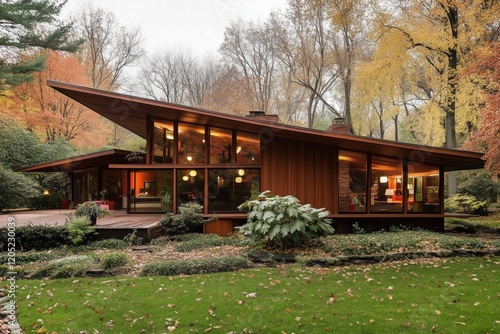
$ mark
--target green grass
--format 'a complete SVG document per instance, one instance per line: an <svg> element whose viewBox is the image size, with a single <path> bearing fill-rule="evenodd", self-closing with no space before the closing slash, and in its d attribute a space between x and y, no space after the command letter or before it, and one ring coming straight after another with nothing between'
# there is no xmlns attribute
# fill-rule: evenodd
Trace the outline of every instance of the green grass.
<svg viewBox="0 0 500 334"><path fill-rule="evenodd" d="M309 268L298 266L271 268L257 268L228 273L205 275L166 277L123 277L95 279L18 280L17 301L19 318L26 333L37 333L42 327L49 332L74 333L85 331L92 333L168 333L170 329L175 333L302 333L496 333L500 332L500 314L498 310L500 295L500 257L487 258L458 258L390 263L369 266L330 268Z"/></svg>

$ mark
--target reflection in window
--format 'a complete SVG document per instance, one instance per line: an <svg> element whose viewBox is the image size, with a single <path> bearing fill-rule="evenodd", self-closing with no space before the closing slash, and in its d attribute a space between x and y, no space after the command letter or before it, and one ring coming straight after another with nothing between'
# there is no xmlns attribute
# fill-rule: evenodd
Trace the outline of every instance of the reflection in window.
<svg viewBox="0 0 500 334"><path fill-rule="evenodd" d="M403 198L401 189L402 175L402 161L397 159L377 156L373 156L371 169L372 173L370 195L371 193L371 212L379 212L383 213L396 212L403 212L402 199Z"/></svg>
<svg viewBox="0 0 500 334"><path fill-rule="evenodd" d="M178 128L178 164L201 164L205 163L205 127L197 125L183 123L179 123Z"/></svg>
<svg viewBox="0 0 500 334"><path fill-rule="evenodd" d="M440 212L439 175L439 168L436 166L422 164L408 163L408 184L407 188L408 196L408 201L407 208L408 212Z"/></svg>
<svg viewBox="0 0 500 334"><path fill-rule="evenodd" d="M223 129L214 128L210 128L210 164L222 164L231 163L232 147L232 131Z"/></svg>
<svg viewBox="0 0 500 334"><path fill-rule="evenodd" d="M237 132L236 155L238 164L260 164L260 142L258 134L253 134L241 132Z"/></svg>
<svg viewBox="0 0 500 334"><path fill-rule="evenodd" d="M203 206L204 204L204 169L184 169L177 171L177 209L181 204L191 202L195 202Z"/></svg>
<svg viewBox="0 0 500 334"><path fill-rule="evenodd" d="M122 180L122 170L103 170L103 180L101 194L101 199L105 199L109 201L109 209L117 209L121 208L122 204L122 197L123 193L122 185L126 182L121 182L126 180Z"/></svg>
<svg viewBox="0 0 500 334"><path fill-rule="evenodd" d="M130 189L129 194L130 212L171 212L173 201L172 197L173 189L173 170L136 170L130 172Z"/></svg>
<svg viewBox="0 0 500 334"><path fill-rule="evenodd" d="M75 172L74 175L75 202L80 204L86 202L86 201L97 200L100 198L98 187L98 172L96 167L91 169L81 170Z"/></svg>
<svg viewBox="0 0 500 334"><path fill-rule="evenodd" d="M208 212L234 212L238 211L237 207L249 199L252 195L256 195L259 193L260 181L258 169L211 169L209 172L209 199Z"/></svg>
<svg viewBox="0 0 500 334"><path fill-rule="evenodd" d="M340 150L339 153L339 212L366 212L367 164L367 154Z"/></svg>
<svg viewBox="0 0 500 334"><path fill-rule="evenodd" d="M161 122L154 122L153 158L152 161L154 163L173 163L173 151L174 133L173 122L163 121Z"/></svg>

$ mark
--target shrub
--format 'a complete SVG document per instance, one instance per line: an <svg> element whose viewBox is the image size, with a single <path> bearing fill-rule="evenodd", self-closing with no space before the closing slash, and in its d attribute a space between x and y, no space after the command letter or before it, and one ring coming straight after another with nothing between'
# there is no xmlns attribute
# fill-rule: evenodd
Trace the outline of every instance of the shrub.
<svg viewBox="0 0 500 334"><path fill-rule="evenodd" d="M260 194L258 199L249 201L239 206L238 209L243 210L250 210L247 220L247 223L239 228L242 233L254 241L264 241L271 247L291 248L301 246L310 241L325 236L333 234L334 230L331 225L331 219L324 218L330 213L323 208L319 209L313 208L310 204L301 205L298 199L290 195L283 197L272 195L267 191Z"/></svg>
<svg viewBox="0 0 500 334"><path fill-rule="evenodd" d="M24 269L20 267L16 267L12 268L9 266L5 266L1 265L0 268L0 277L6 277L9 272L9 276L10 276L14 275L11 273L15 273L16 277L19 278L23 277L25 274L25 273Z"/></svg>
<svg viewBox="0 0 500 334"><path fill-rule="evenodd" d="M15 265L21 265L36 262L46 262L60 257L53 253L43 252L27 252L25 253L16 253L15 260ZM8 254L0 254L0 264L7 264L9 258Z"/></svg>
<svg viewBox="0 0 500 334"><path fill-rule="evenodd" d="M455 196L445 199L445 211L451 213L472 214L487 215L488 203L485 201L478 201L474 196L468 195L455 195Z"/></svg>
<svg viewBox="0 0 500 334"><path fill-rule="evenodd" d="M16 249L21 251L42 250L57 248L70 243L68 230L63 226L35 225L29 223L28 225L22 226L16 228ZM6 228L0 229L0 245L2 245L2 250L5 250L8 244L7 242L8 232Z"/></svg>
<svg viewBox="0 0 500 334"><path fill-rule="evenodd" d="M127 244L122 240L118 239L106 239L102 240L94 241L87 246L88 249L123 249L127 248Z"/></svg>
<svg viewBox="0 0 500 334"><path fill-rule="evenodd" d="M111 253L105 254L100 257L101 265L102 268L107 270L110 269L122 266L124 266L130 263L130 260L126 254L121 252L114 252L116 253Z"/></svg>
<svg viewBox="0 0 500 334"><path fill-rule="evenodd" d="M44 278L58 278L79 277L84 276L88 268L95 266L97 261L94 257L87 255L75 255L65 258L51 261L44 266L33 273L32 277L37 279Z"/></svg>
<svg viewBox="0 0 500 334"><path fill-rule="evenodd" d="M41 192L37 185L37 183L25 175L11 171L11 170L0 165L0 212L5 209L10 209L22 207L28 204L27 201L30 197Z"/></svg>
<svg viewBox="0 0 500 334"><path fill-rule="evenodd" d="M248 268L248 262L244 257L238 256L229 256L227 257L216 258L188 261L180 260L161 262L155 262L144 265L140 273L141 276L154 276L158 275L165 276L170 276L183 274L190 275L233 271L240 269Z"/></svg>
<svg viewBox="0 0 500 334"><path fill-rule="evenodd" d="M124 237L123 242L128 246L137 245L141 245L143 242L144 241L142 237L139 237L137 233L137 229L134 229L133 232L128 234Z"/></svg>
<svg viewBox="0 0 500 334"><path fill-rule="evenodd" d="M69 235L69 238L75 246L76 245L87 243L95 236L96 232L94 227L90 225L90 220L86 217L80 217L78 218L72 218L66 222L65 227L68 231Z"/></svg>
<svg viewBox="0 0 500 334"><path fill-rule="evenodd" d="M175 246L174 250L178 252L187 252L198 249L221 246L228 246L226 245L233 246L241 245L245 242L234 238L226 237L221 237L214 234L209 234L207 235L202 235L202 237L197 238L182 242Z"/></svg>
<svg viewBox="0 0 500 334"><path fill-rule="evenodd" d="M170 236L180 235L189 233L200 232L201 228L204 223L212 221L217 218L212 218L204 220L201 213L203 208L202 206L196 203L183 203L179 208L179 214L167 213L160 221L160 223L163 228L165 233Z"/></svg>

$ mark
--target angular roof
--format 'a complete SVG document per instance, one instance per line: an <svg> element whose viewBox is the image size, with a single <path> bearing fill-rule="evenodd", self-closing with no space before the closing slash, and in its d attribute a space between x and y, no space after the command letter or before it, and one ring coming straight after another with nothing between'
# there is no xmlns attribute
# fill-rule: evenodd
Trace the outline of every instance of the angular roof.
<svg viewBox="0 0 500 334"><path fill-rule="evenodd" d="M265 141L277 137L298 139L308 142L326 144L342 149L351 150L404 159L410 162L443 165L445 171L485 168L482 153L418 145L344 134L340 134L271 122L266 122L245 117L163 102L111 92L49 80L48 85L63 94L87 107L115 123L146 139L146 123L148 119L159 119L185 122L257 133L261 134Z"/></svg>
<svg viewBox="0 0 500 334"><path fill-rule="evenodd" d="M110 164L128 163L125 157L131 152L115 149L108 150L84 155L82 155L46 163L45 163L24 167L17 169L16 172L66 172L96 167L99 166L106 167Z"/></svg>

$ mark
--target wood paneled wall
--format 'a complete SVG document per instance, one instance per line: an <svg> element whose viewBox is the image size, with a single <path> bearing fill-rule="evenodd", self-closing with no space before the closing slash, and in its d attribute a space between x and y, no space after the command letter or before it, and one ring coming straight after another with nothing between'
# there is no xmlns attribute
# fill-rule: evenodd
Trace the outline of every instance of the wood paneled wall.
<svg viewBox="0 0 500 334"><path fill-rule="evenodd" d="M269 190L273 193L281 196L292 195L298 198L302 204L310 204L318 209L323 207L333 213L336 211L337 188L335 180L335 167L337 163L337 149L331 146L305 142L291 139L275 137L270 143L264 145L261 154L262 163L261 178L261 191Z"/></svg>

